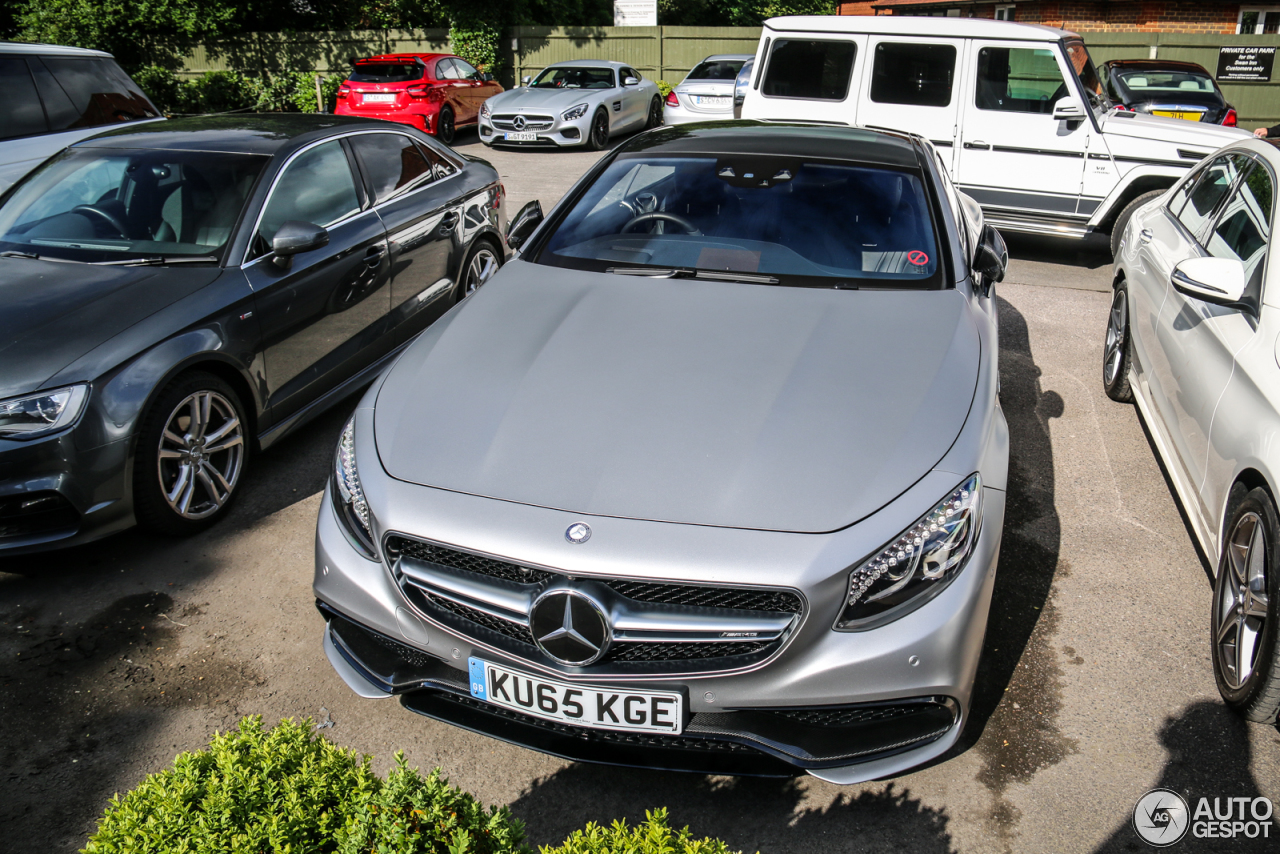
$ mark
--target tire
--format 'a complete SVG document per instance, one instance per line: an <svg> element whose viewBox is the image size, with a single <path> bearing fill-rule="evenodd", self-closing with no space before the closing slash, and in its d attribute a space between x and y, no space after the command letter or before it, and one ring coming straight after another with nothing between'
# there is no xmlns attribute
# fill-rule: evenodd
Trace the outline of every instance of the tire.
<svg viewBox="0 0 1280 854"><path fill-rule="evenodd" d="M447 106L443 106L439 113L436 130L436 136L439 141L446 145L452 145L456 134L455 121L452 109Z"/></svg>
<svg viewBox="0 0 1280 854"><path fill-rule="evenodd" d="M473 294L496 273L503 263L503 254L490 240L482 239L477 241L467 255L461 270L456 300L460 301Z"/></svg>
<svg viewBox="0 0 1280 854"><path fill-rule="evenodd" d="M587 149L591 151L600 151L607 148L609 140L609 126L607 114L602 110L596 113L593 117L586 141Z"/></svg>
<svg viewBox="0 0 1280 854"><path fill-rule="evenodd" d="M663 125L663 105L661 97L655 96L652 100L647 122L645 129L652 129Z"/></svg>
<svg viewBox="0 0 1280 854"><path fill-rule="evenodd" d="M175 378L159 394L142 419L135 456L134 471L135 516L141 526L158 533L183 536L200 532L223 517L232 503L247 466L249 454L244 408L236 392L225 381L208 372L194 371ZM203 407L205 425L194 424L198 411L193 406Z"/></svg>
<svg viewBox="0 0 1280 854"><path fill-rule="evenodd" d="M1268 723L1275 721L1280 707L1280 659L1277 655L1277 636L1280 619L1280 519L1269 495L1263 488L1254 488L1236 505L1226 529L1214 592L1210 628L1215 679L1225 704L1250 721Z"/></svg>
<svg viewBox="0 0 1280 854"><path fill-rule="evenodd" d="M1137 208L1138 208L1167 191L1162 189L1143 193L1132 200L1121 210L1112 227L1110 241L1113 258L1118 257L1120 246L1124 231Z"/></svg>
<svg viewBox="0 0 1280 854"><path fill-rule="evenodd" d="M1129 380L1131 344L1127 288L1122 281L1116 286L1109 316L1104 346L1103 367L1103 379L1104 391L1110 399L1123 403L1133 403L1133 395Z"/></svg>

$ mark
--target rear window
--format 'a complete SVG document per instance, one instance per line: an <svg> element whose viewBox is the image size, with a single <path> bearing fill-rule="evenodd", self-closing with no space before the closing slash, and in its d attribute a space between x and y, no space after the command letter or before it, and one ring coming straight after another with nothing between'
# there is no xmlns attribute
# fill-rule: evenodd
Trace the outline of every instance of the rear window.
<svg viewBox="0 0 1280 854"><path fill-rule="evenodd" d="M957 50L951 45L937 44L881 43L876 46L870 97L874 102L921 106L944 107L950 105Z"/></svg>
<svg viewBox="0 0 1280 854"><path fill-rule="evenodd" d="M1215 86L1208 74L1191 71L1180 71L1174 72L1113 69L1114 78L1123 84L1126 88L1135 92L1158 92L1171 93L1176 92L1215 93Z"/></svg>
<svg viewBox="0 0 1280 854"><path fill-rule="evenodd" d="M0 139L8 139L47 132L45 117L30 73L24 59L0 57L0 115L5 118L0 124Z"/></svg>
<svg viewBox="0 0 1280 854"><path fill-rule="evenodd" d="M686 80L731 81L735 80L745 60L715 60L701 62L687 75Z"/></svg>
<svg viewBox="0 0 1280 854"><path fill-rule="evenodd" d="M425 71L424 66L414 63L356 63L349 79L353 82L379 83L402 82L422 79Z"/></svg>
<svg viewBox="0 0 1280 854"><path fill-rule="evenodd" d="M779 39L774 43L763 83L763 92L765 96L840 101L847 97L857 47L850 41Z"/></svg>
<svg viewBox="0 0 1280 854"><path fill-rule="evenodd" d="M93 58L40 57L31 59L32 72L42 95L51 131L103 125L157 117L158 113L134 82L111 59Z"/></svg>

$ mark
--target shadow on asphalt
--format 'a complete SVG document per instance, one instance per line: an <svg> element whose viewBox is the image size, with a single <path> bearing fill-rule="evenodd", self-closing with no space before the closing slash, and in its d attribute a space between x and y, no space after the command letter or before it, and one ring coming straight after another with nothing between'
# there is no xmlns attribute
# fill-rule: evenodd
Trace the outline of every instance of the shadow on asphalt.
<svg viewBox="0 0 1280 854"><path fill-rule="evenodd" d="M1111 266L1110 236L1105 234L1092 234L1082 239L1051 237L1002 231L1011 259L1074 266L1093 270Z"/></svg>

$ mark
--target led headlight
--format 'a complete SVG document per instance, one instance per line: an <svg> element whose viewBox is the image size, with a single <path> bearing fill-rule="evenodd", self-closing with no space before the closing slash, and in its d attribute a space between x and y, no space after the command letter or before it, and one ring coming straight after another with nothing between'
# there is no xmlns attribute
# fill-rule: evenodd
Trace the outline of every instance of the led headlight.
<svg viewBox="0 0 1280 854"><path fill-rule="evenodd" d="M562 113L562 119L566 121L571 121L582 117L587 112L589 105L584 103L577 105Z"/></svg>
<svg viewBox="0 0 1280 854"><path fill-rule="evenodd" d="M32 439L58 431L70 425L78 418L87 398L88 387L84 385L75 385L20 398L0 401L0 438L19 439Z"/></svg>
<svg viewBox="0 0 1280 854"><path fill-rule="evenodd" d="M487 119L491 116L491 112L490 107L487 101L482 104L480 111L480 116Z"/></svg>
<svg viewBox="0 0 1280 854"><path fill-rule="evenodd" d="M857 630L876 627L897 618L923 604L943 589L963 568L972 551L981 527L981 478L975 473L894 541L855 569L850 576L844 608L835 626L836 630Z"/></svg>
<svg viewBox="0 0 1280 854"><path fill-rule="evenodd" d="M370 511L361 486L356 464L354 437L355 415L344 426L335 454L333 499L337 514L354 546L365 556L377 560L377 554L374 544Z"/></svg>

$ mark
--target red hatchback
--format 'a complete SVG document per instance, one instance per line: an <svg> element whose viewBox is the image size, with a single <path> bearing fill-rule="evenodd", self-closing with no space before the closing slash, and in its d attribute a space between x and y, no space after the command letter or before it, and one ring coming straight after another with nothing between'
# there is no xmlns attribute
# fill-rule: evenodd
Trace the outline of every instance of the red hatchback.
<svg viewBox="0 0 1280 854"><path fill-rule="evenodd" d="M410 124L435 136L446 144L452 143L457 128L478 123L480 107L486 99L505 90L487 73L481 72L459 57L442 54L388 54L355 61L353 71L338 91L335 113Z"/></svg>

